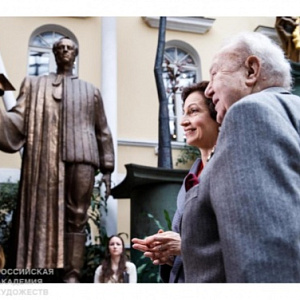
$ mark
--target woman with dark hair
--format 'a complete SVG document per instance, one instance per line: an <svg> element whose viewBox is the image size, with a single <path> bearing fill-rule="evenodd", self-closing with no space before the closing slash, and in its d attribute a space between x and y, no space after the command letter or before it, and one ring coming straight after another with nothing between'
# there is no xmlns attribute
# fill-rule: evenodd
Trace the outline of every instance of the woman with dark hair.
<svg viewBox="0 0 300 300"><path fill-rule="evenodd" d="M191 168L189 173L185 178L177 197L177 208L172 223L172 231L167 231L159 230L158 233L143 239L133 238L132 240L134 249L145 252L144 255L152 260L154 264L160 265L160 276L164 282L177 283L181 283L185 282L181 252L181 243L180 228L186 196L189 190L199 183L199 178L203 169L213 154L218 135L218 131L219 125L216 121L216 112L212 100L204 95L205 90L208 85L208 81L203 81L184 88L182 95L182 99L184 103L183 108L184 113L181 121L181 125L184 129L187 144L197 147L200 151L201 157L196 160Z"/></svg>
<svg viewBox="0 0 300 300"><path fill-rule="evenodd" d="M109 238L106 251L106 255L100 266L96 269L94 279L94 283L137 283L137 277L136 266L132 262L128 261L126 253L123 239L118 235L114 235Z"/></svg>

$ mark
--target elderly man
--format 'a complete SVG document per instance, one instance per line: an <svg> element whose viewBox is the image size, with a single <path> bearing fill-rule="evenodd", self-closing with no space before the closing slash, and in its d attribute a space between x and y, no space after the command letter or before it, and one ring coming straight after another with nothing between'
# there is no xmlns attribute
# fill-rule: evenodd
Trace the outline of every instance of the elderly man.
<svg viewBox="0 0 300 300"><path fill-rule="evenodd" d="M210 83L206 90L206 96L213 98L217 113L217 121L222 125L214 156L201 175L199 185L188 191L182 224L182 252L186 282L300 282L300 119L300 97L290 94L291 84L290 66L281 49L260 33L243 33L230 40L214 57L210 70Z"/></svg>
<svg viewBox="0 0 300 300"><path fill-rule="evenodd" d="M20 269L43 268L64 268L65 272L64 278L65 282L78 282L80 270L83 263L86 235L85 226L87 219L87 210L90 204L94 183L95 170L99 168L103 175L107 194L110 194L110 178L114 168L114 154L112 138L106 119L100 91L91 84L81 80L71 74L75 59L78 53L77 45L70 38L62 38L53 45L53 51L57 65L57 73L38 77L26 77L22 84L16 106L10 112L0 112L0 149L7 152L15 152L24 146L18 210L15 216L16 222L16 268Z"/></svg>

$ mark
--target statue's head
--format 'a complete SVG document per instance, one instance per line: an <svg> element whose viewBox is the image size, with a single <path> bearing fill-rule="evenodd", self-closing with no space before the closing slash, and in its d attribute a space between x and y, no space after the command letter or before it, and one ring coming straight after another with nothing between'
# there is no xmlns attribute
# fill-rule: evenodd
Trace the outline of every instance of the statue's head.
<svg viewBox="0 0 300 300"><path fill-rule="evenodd" d="M78 54L78 47L76 43L71 39L68 37L63 37L56 41L53 45L53 46L52 50L54 54L57 65L66 64L73 66L75 59Z"/></svg>

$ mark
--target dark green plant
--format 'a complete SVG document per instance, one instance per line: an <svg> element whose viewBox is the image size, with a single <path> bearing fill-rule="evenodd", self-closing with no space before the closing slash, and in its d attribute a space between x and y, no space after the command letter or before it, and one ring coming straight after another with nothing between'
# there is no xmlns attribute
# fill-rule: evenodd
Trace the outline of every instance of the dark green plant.
<svg viewBox="0 0 300 300"><path fill-rule="evenodd" d="M0 243L4 250L6 256L7 258L9 253L8 248L8 242L10 234L12 223L12 216L17 204L18 192L19 183L13 183L8 180L8 182L2 183L0 185Z"/></svg>
<svg viewBox="0 0 300 300"><path fill-rule="evenodd" d="M180 153L177 159L176 166L177 166L181 164L185 165L185 164L193 162L197 159L195 158L200 158L201 156L201 154L198 148L193 146L185 145L184 145L183 149L181 149Z"/></svg>
<svg viewBox="0 0 300 300"><path fill-rule="evenodd" d="M155 265L153 265L152 261L148 258L142 255L141 255L137 262L137 270L138 282L140 283L146 282L157 283L161 283L162 281L159 274L159 267ZM164 209L164 217L167 224L167 228L164 227L159 220L155 218L152 214L148 213L147 212L147 217L152 220L156 225L158 229L161 229L165 231L168 230L172 230L172 224L170 216L168 211Z"/></svg>
<svg viewBox="0 0 300 300"><path fill-rule="evenodd" d="M155 265L153 265L152 261L148 258L142 255L141 255L137 262L137 273L138 283L143 283L147 282L148 283L162 283L162 281L159 274L159 267Z"/></svg>
<svg viewBox="0 0 300 300"><path fill-rule="evenodd" d="M86 245L85 254L84 265L81 271L81 281L86 283L93 282L93 278L95 270L100 264L105 255L105 251L108 239L106 229L101 223L102 212L107 213L107 199L101 195L101 187L95 188L92 196L91 203L88 213L89 217L86 227L87 240ZM92 225L96 225L93 227L98 230L98 234L93 241L92 234Z"/></svg>
<svg viewBox="0 0 300 300"><path fill-rule="evenodd" d="M152 219L155 224L157 225L158 229L161 229L165 231L168 230L172 230L172 223L169 213L165 208L164 211L164 216L165 220L167 223L167 229L161 224L159 220L155 218L152 214L148 213L147 214L148 218Z"/></svg>

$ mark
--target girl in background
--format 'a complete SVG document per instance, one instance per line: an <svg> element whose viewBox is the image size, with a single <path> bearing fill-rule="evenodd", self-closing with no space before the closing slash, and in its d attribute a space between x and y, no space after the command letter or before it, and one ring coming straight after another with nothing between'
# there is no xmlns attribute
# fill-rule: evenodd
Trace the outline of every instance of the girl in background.
<svg viewBox="0 0 300 300"><path fill-rule="evenodd" d="M125 250L124 243L123 239L119 235L114 235L109 238L106 251L106 255L100 266L96 269L94 279L94 283L137 283L137 276L136 267L133 263L128 260Z"/></svg>

